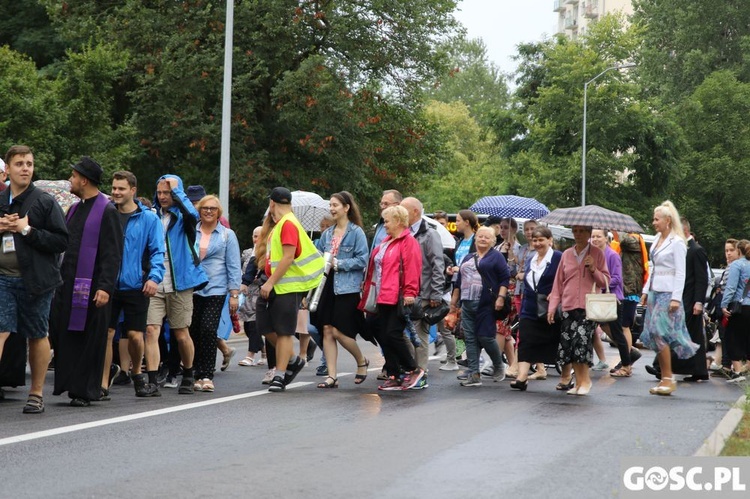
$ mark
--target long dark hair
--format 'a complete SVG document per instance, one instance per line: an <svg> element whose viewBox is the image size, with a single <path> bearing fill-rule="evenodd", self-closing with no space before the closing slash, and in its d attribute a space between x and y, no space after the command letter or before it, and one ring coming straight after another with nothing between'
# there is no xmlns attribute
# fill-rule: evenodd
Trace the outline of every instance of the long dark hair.
<svg viewBox="0 0 750 499"><path fill-rule="evenodd" d="M472 211L468 209L459 210L458 214L462 219L468 223L474 232L478 231L479 226L478 219L477 215Z"/></svg>
<svg viewBox="0 0 750 499"><path fill-rule="evenodd" d="M350 207L347 213L349 221L363 228L362 221L360 211L357 204L354 200L352 194L347 191L340 191L342 192L334 193L331 197L336 199L342 203L342 205Z"/></svg>

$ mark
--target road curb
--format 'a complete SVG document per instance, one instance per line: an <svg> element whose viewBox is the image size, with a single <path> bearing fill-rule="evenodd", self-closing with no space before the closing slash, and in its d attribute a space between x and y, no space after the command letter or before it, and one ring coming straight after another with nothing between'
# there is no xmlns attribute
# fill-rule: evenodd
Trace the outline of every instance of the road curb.
<svg viewBox="0 0 750 499"><path fill-rule="evenodd" d="M694 455L700 457L714 457L719 455L722 451L727 441L733 433L744 415L744 408L747 402L746 395L742 395L734 404L717 426L704 442Z"/></svg>

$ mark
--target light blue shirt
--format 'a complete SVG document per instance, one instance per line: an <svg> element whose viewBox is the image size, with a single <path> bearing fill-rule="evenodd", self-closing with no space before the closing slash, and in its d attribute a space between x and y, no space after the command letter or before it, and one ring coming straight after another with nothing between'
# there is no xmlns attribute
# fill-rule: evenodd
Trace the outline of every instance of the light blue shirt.
<svg viewBox="0 0 750 499"><path fill-rule="evenodd" d="M225 295L231 290L239 290L241 285L241 270L240 249L235 232L218 223L211 235L205 256L199 265L208 276L208 284L202 289L194 293L204 297L211 296ZM196 244L196 252L199 252L199 241L197 237ZM200 236L200 222L197 227L197 232Z"/></svg>

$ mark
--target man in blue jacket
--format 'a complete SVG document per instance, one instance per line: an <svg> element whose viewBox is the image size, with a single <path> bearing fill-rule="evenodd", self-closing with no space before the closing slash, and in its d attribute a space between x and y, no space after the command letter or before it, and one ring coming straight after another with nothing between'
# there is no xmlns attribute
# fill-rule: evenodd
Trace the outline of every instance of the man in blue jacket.
<svg viewBox="0 0 750 499"><path fill-rule="evenodd" d="M194 248L197 222L200 216L186 195L182 180L174 175L164 175L158 179L154 205L164 227L165 245L165 270L164 277L149 305L147 321L146 351L148 357L150 349L158 349L158 338L164 318L168 318L171 334L175 335L183 367L183 378L178 390L178 394L193 394L194 377L193 370L194 347L188 329L191 324L193 308L193 291L207 285L208 279L200 264Z"/></svg>
<svg viewBox="0 0 750 499"><path fill-rule="evenodd" d="M113 174L112 189L112 200L117 208L124 235L124 246L122 262L113 300L112 314L108 332L109 337L104 367L104 378L110 375L109 367L112 357L112 342L121 312L123 312L122 337L127 339L128 351L133 364L133 379L136 397L160 397L156 378L159 361L159 352L158 345L149 351L146 357L148 383L145 375L140 372L145 345L143 336L146 330L150 298L154 296L164 276L164 230L158 216L136 200L137 184L136 176L128 171L118 171ZM106 378L102 386L108 386Z"/></svg>

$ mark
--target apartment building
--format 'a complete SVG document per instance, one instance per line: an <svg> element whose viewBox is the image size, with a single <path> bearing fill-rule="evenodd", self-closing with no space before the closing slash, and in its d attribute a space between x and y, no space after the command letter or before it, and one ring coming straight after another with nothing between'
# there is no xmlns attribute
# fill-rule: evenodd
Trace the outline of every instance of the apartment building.
<svg viewBox="0 0 750 499"><path fill-rule="evenodd" d="M628 15L633 14L633 8L631 0L553 0L553 11L558 13L558 27L557 32L564 34L570 38L575 39L586 31L590 23L593 23L605 14L620 11Z"/></svg>

